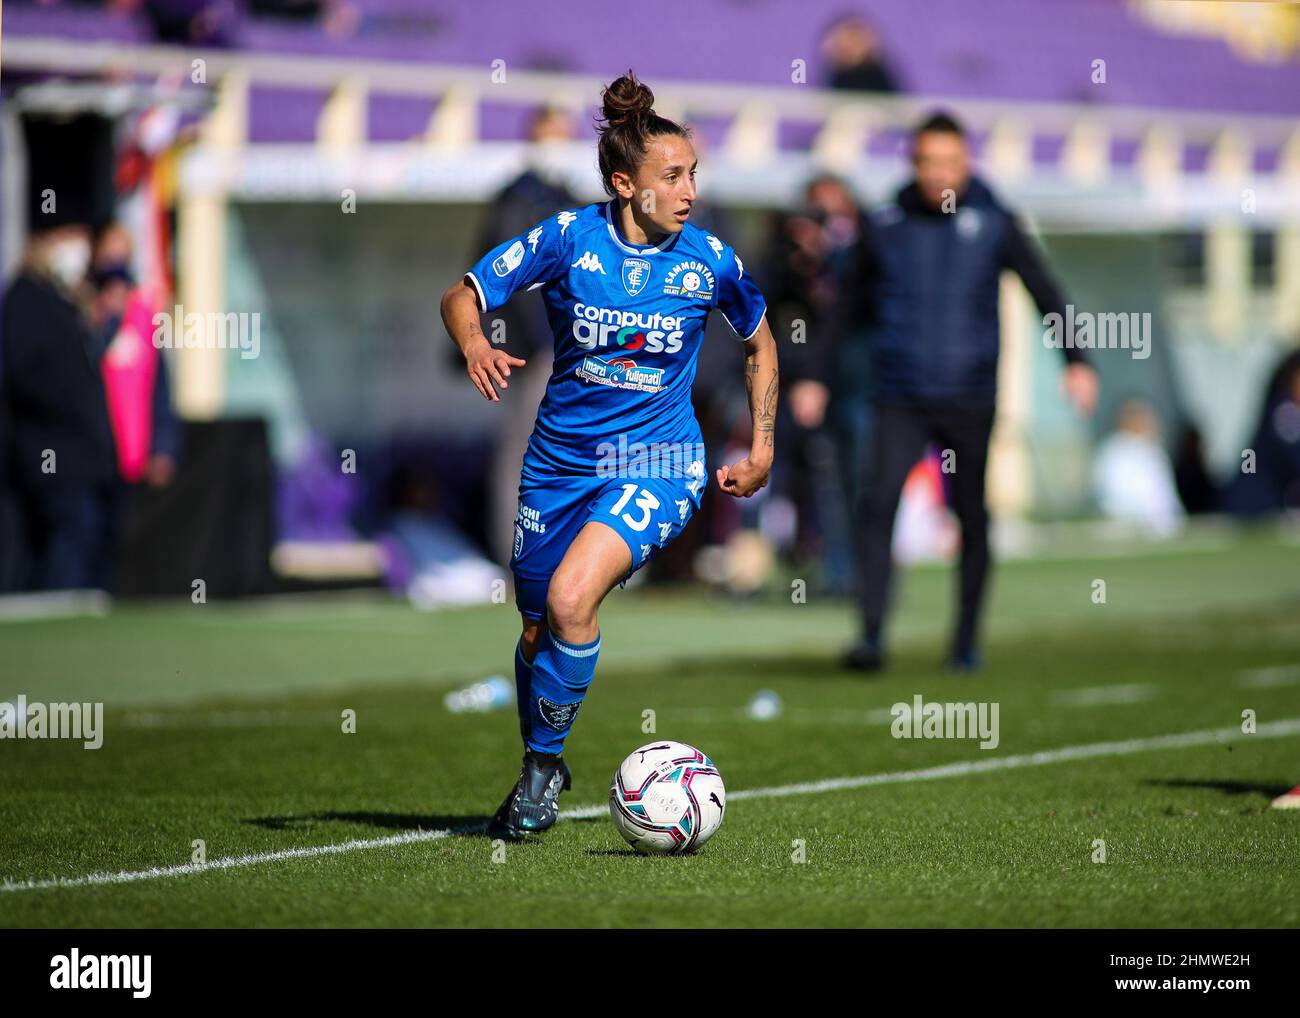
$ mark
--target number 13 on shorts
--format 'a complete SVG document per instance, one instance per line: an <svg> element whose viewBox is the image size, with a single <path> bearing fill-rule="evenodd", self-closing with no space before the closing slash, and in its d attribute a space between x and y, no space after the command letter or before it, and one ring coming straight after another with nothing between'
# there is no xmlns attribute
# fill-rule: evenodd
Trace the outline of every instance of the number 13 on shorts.
<svg viewBox="0 0 1300 1018"><path fill-rule="evenodd" d="M644 512L634 518L633 514L622 511L638 490L638 485L634 483L623 484L623 494L609 511L611 515L621 515L624 523L637 532L644 531L650 522L652 513L660 507L661 503L654 493L642 487L634 505Z"/></svg>
<svg viewBox="0 0 1300 1018"><path fill-rule="evenodd" d="M607 509L597 508L592 518L601 518L622 534L632 552L634 568L645 562L655 549L664 547L679 534L698 505L698 496L682 482L669 479L649 479L641 483L622 483L606 495L606 499L617 496Z"/></svg>

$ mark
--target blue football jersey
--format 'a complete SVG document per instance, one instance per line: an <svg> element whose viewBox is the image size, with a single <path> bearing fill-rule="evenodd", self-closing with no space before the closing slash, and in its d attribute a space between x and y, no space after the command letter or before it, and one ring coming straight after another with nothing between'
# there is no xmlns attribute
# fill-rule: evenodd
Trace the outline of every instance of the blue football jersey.
<svg viewBox="0 0 1300 1018"><path fill-rule="evenodd" d="M757 332L765 311L765 300L734 250L717 238L689 223L654 247L629 244L615 224L612 201L558 213L488 252L466 275L485 313L501 307L516 291L541 289L555 341L554 366L524 461L524 476L597 475L613 449L643 449L654 443L703 445L690 397L700 345L709 312L719 310L741 340Z"/></svg>

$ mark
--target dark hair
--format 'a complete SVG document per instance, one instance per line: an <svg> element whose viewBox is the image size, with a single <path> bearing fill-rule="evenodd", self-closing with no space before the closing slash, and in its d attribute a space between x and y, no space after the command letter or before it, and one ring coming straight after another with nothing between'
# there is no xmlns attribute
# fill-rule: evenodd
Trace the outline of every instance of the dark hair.
<svg viewBox="0 0 1300 1018"><path fill-rule="evenodd" d="M597 127L600 137L598 147L598 162L603 185L610 197L618 195L611 182L611 175L617 171L633 175L645 157L648 143L655 136L672 135L689 138L689 130L675 121L657 115L653 110L654 96L649 87L639 81L630 69L626 74L612 82L602 90L602 108Z"/></svg>
<svg viewBox="0 0 1300 1018"><path fill-rule="evenodd" d="M931 112L913 131L913 141L917 140L924 133L943 133L952 134L964 139L966 135L965 129L957 118L943 110Z"/></svg>

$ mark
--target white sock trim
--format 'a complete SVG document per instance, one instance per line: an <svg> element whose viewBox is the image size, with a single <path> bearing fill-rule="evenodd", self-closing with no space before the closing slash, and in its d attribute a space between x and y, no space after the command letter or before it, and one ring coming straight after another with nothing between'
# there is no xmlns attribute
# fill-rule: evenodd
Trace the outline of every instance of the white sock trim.
<svg viewBox="0 0 1300 1018"><path fill-rule="evenodd" d="M594 655L598 653L600 649L600 641L598 639L594 646L586 649L577 649L552 635L551 639L553 645L559 650L569 656L577 658L582 658Z"/></svg>

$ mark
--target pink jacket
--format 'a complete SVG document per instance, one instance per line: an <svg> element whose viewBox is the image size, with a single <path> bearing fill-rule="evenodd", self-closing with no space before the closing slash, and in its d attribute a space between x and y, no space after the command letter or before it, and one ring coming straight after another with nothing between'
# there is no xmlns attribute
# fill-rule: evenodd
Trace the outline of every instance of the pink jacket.
<svg viewBox="0 0 1300 1018"><path fill-rule="evenodd" d="M127 482L138 482L143 476L150 457L153 425L153 391L161 353L152 343L153 327L151 304L140 289L131 292L119 329L106 350L101 362L109 415L115 439L120 473Z"/></svg>

